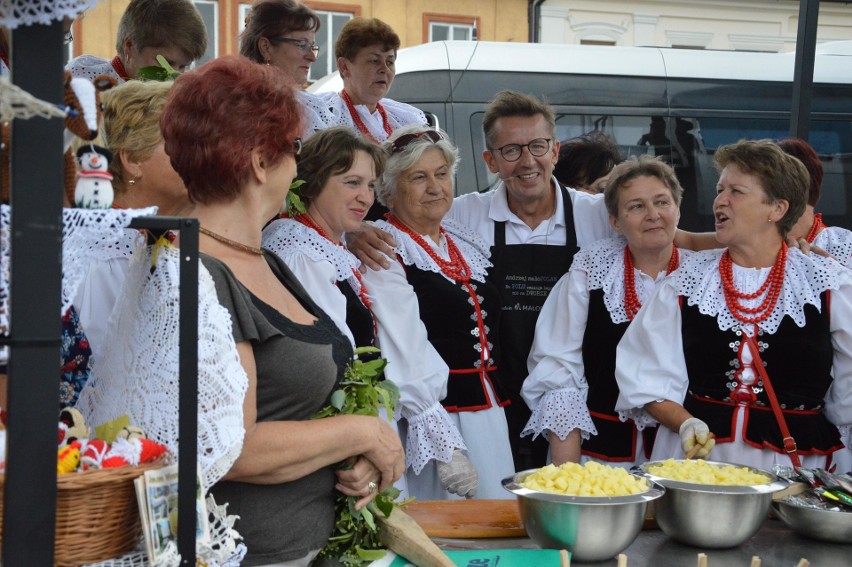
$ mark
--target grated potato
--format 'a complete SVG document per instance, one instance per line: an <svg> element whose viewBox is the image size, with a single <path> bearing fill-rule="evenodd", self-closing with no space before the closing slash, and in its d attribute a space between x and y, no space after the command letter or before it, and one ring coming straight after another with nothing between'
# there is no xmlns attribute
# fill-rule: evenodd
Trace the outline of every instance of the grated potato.
<svg viewBox="0 0 852 567"><path fill-rule="evenodd" d="M548 465L527 476L521 485L528 489L552 493L579 496L623 496L644 492L649 488L646 480L629 474L627 470L598 463L590 460L584 466L577 463L565 463L560 466Z"/></svg>
<svg viewBox="0 0 852 567"><path fill-rule="evenodd" d="M714 465L702 460L689 460L677 461L673 459L669 459L658 464L646 467L647 472L658 477L685 482L710 485L731 486L746 486L762 484L767 484L771 480L765 475L754 472L745 467L734 465Z"/></svg>

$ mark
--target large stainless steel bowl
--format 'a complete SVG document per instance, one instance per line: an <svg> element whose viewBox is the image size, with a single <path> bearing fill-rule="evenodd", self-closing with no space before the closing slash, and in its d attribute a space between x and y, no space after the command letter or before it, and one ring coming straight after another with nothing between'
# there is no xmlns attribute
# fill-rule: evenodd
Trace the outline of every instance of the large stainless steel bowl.
<svg viewBox="0 0 852 567"><path fill-rule="evenodd" d="M640 466L641 474L665 487L665 496L655 503L654 514L660 529L671 538L685 544L703 548L720 549L734 547L746 541L758 531L765 520L772 500L772 494L787 487L788 483L769 472L749 467L744 467L767 477L767 483L747 486L720 486L677 481L657 476L648 472L648 468L663 461L651 461ZM711 465L724 466L731 464L708 461Z"/></svg>
<svg viewBox="0 0 852 567"><path fill-rule="evenodd" d="M543 492L524 488L520 483L538 469L530 469L503 479L502 486L517 496L522 520L528 535L542 548L566 549L572 552L572 561L599 561L611 558L629 546L637 536L642 528L646 511L647 503L663 495L664 489L650 480L648 490L640 494L617 497L593 497L571 496Z"/></svg>
<svg viewBox="0 0 852 567"><path fill-rule="evenodd" d="M781 520L797 533L810 538L822 541L848 544L852 543L852 512L821 510L801 506L785 501L778 501L771 504Z"/></svg>

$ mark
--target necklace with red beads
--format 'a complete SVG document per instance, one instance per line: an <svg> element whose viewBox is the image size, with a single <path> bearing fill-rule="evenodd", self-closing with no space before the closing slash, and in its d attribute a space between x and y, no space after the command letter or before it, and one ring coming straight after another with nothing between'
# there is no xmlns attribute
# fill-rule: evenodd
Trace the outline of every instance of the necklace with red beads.
<svg viewBox="0 0 852 567"><path fill-rule="evenodd" d="M816 213L814 216L814 220L811 227L809 232L806 237L808 243L812 244L817 236L826 226L823 222L821 213Z"/></svg>
<svg viewBox="0 0 852 567"><path fill-rule="evenodd" d="M439 228L440 234L444 236L447 243L447 251L450 259L446 260L437 254L433 247L427 243L423 237L391 214L385 215L389 223L406 234L431 257L444 275L453 280L458 282L465 288L469 295L477 317L478 337L481 346L480 351L480 371L485 371L488 366L489 350L487 330L486 330L479 297L474 286L470 283L471 275L471 270L461 252L453 240L446 232L443 227Z"/></svg>
<svg viewBox="0 0 852 567"><path fill-rule="evenodd" d="M786 243L782 243L781 248L767 278L759 289L753 293L744 293L737 290L733 282L733 263L729 251L725 250L720 260L719 269L727 306L732 315L742 323L758 324L767 319L773 311L778 301L783 284L788 248ZM765 298L758 307L751 308L745 307L740 301L755 299L765 294Z"/></svg>
<svg viewBox="0 0 852 567"><path fill-rule="evenodd" d="M376 144L381 144L370 132L362 120L348 94L345 90L341 90L340 95L346 105L352 119L359 131L366 137ZM377 101L376 108L382 118L383 128L389 137L393 131L389 123L385 109L381 103Z"/></svg>
<svg viewBox="0 0 852 567"><path fill-rule="evenodd" d="M298 214L293 219L301 223L317 232L320 236L333 243L344 248L346 247L341 243L335 243L323 229L307 214ZM358 295L362 303L369 310L372 304L370 300L363 282L362 276L359 270L353 268L352 272L359 285ZM374 330L376 324L374 318Z"/></svg>
<svg viewBox="0 0 852 567"><path fill-rule="evenodd" d="M628 318L632 321L642 306L636 291L635 282L634 266L630 252L629 245L626 245L624 249L624 283L625 287L624 298L624 307ZM679 252L677 247L673 245L671 256L667 268L667 275L675 270L679 265Z"/></svg>

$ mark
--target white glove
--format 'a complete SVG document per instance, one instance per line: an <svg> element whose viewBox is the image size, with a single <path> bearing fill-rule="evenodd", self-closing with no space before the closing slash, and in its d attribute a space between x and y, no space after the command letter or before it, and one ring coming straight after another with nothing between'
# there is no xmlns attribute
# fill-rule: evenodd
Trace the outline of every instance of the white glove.
<svg viewBox="0 0 852 567"><path fill-rule="evenodd" d="M460 449L455 449L449 463L437 461L437 473L441 482L442 488L449 492L469 499L475 496L478 486L478 478L476 470L469 460Z"/></svg>
<svg viewBox="0 0 852 567"><path fill-rule="evenodd" d="M691 417L682 423L679 429L679 434L681 441L683 450L686 454L696 445L702 446L694 456L698 458L705 458L708 456L715 445L715 440L710 434L709 428L706 423L696 417Z"/></svg>

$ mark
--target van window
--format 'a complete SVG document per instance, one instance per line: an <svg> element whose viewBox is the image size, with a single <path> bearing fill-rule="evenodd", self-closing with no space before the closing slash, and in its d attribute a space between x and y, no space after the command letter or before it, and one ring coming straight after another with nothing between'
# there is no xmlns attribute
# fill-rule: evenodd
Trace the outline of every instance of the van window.
<svg viewBox="0 0 852 567"><path fill-rule="evenodd" d="M645 154L659 156L673 167L684 189L680 227L693 231L712 231L714 226L712 208L718 176L712 155L719 146L745 139L778 139L788 136L790 120L747 117L692 116L585 114L560 112L557 106L557 137L561 141L595 130L604 132L617 144L624 158ZM847 198L847 190L852 191L852 121L812 119L809 140L821 157L826 172L817 211L823 213L826 223L844 226L852 215ZM479 156L486 147L482 127L483 111L470 114L470 134L475 156ZM484 191L494 186L499 179L490 173L482 160L478 159L475 167L478 191Z"/></svg>

